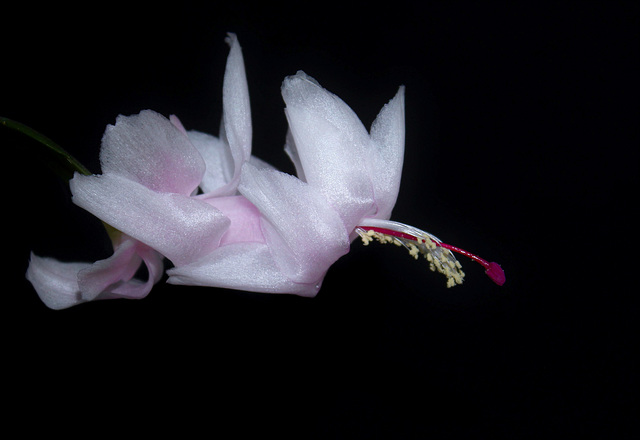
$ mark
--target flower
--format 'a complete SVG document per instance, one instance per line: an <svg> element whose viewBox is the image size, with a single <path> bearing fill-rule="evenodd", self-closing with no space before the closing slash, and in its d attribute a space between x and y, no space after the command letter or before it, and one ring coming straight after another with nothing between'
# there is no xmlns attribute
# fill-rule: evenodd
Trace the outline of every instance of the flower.
<svg viewBox="0 0 640 440"><path fill-rule="evenodd" d="M350 250L350 243L359 236L366 245L373 240L405 246L413 256L425 255L432 269L446 274L449 286L461 283L464 274L452 251L466 255L486 267L488 275L498 284L505 283L501 267L444 242L424 231L389 220L399 192L404 150L404 87L400 87L395 96L383 107L368 132L349 106L302 71L285 79L282 91L289 128L284 149L295 165L297 177L283 173L251 155L251 119L247 83L241 49L236 36L230 33L226 41L230 47L223 84L223 118L219 137L195 131L187 131L176 116L165 117L148 109L134 116L121 116L104 133L100 154L102 175L76 175L69 183L74 202L117 230L113 257L94 263L63 263L33 256L27 276L48 306L59 309L94 298L143 297L160 278L162 258L167 257L175 266L167 272L171 284L210 286L265 292L315 296L330 266ZM132 278L142 261L148 266L149 279L145 284Z"/></svg>

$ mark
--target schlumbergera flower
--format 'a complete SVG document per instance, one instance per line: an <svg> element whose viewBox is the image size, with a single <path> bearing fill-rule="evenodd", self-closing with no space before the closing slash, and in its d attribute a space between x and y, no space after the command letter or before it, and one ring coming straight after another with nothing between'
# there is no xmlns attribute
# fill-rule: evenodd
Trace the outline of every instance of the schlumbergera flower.
<svg viewBox="0 0 640 440"><path fill-rule="evenodd" d="M484 265L490 277L500 285L505 281L501 267L447 244L426 232L389 220L398 195L404 150L404 87L383 107L368 133L356 115L345 103L302 72L285 79L282 90L289 127L284 148L296 167L297 177L283 173L251 155L252 132L248 90L241 49L235 35L228 34L229 51L223 85L223 116L219 137L186 129L176 116L166 118L150 110L129 117L119 116L114 126L107 127L100 152L102 175L77 175L69 182L74 202L117 230L121 240L116 243L114 256L91 266L99 282L83 289L87 266L71 263L64 271L52 260L33 258L28 276L49 307L60 308L96 298L135 297L122 292L135 281L138 297L145 296L160 276L162 255L170 260L174 267L168 271L168 283L230 288L260 292L315 296L330 266L350 249L350 242L360 236L366 245L373 239L405 246L414 257L423 254L433 268L447 275L448 285L461 284L463 274L451 251L462 253ZM147 264L150 279L142 286L132 278L141 260Z"/></svg>

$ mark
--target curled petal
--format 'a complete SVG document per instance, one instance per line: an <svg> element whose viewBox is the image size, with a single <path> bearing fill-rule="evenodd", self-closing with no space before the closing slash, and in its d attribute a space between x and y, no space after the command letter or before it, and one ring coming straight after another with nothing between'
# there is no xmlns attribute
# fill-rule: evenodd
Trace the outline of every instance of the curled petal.
<svg viewBox="0 0 640 440"><path fill-rule="evenodd" d="M41 299L48 307L57 310L67 308L81 303L99 299L130 298L144 298L163 274L162 258L157 252L130 238L126 238L109 258L92 263L62 262L52 258L43 258L32 254L26 275ZM146 265L149 275L146 282L133 278L143 260Z"/></svg>
<svg viewBox="0 0 640 440"><path fill-rule="evenodd" d="M100 176L82 176L77 174L70 182L74 203L92 213L106 223L153 248L168 258L176 265L188 264L217 247L222 236L229 226L229 220L217 209L200 200L177 194L155 192L144 186L122 177L108 174Z"/></svg>
<svg viewBox="0 0 640 440"><path fill-rule="evenodd" d="M134 276L142 261L135 251L135 241L130 238L125 238L118 246L111 257L96 262L89 267L82 270L78 273L78 285L82 293L83 300L93 300L101 293L108 289L108 287L117 283L130 280Z"/></svg>
<svg viewBox="0 0 640 440"><path fill-rule="evenodd" d="M81 263L75 262L71 263L61 262L52 258L45 258L37 256L32 253L26 275L27 280L31 283L41 299L47 307L57 310L64 309L75 305L84 302L78 283L78 273L82 270L90 267L91 263Z"/></svg>
<svg viewBox="0 0 640 440"><path fill-rule="evenodd" d="M272 170L260 170L249 164L245 164L242 171L242 178L239 191L260 210L262 217L262 229L273 258L286 276L297 283L311 283L321 279L330 266L341 256L349 252L349 241L348 234L338 214L330 207L322 194L312 186L290 175Z"/></svg>
<svg viewBox="0 0 640 440"><path fill-rule="evenodd" d="M134 278L127 282L113 288L110 292L117 297L136 299L145 297L150 291L154 284L158 282L162 277L164 271L163 256L156 251L137 241L137 253L142 259L147 269L148 277L146 281L138 280Z"/></svg>
<svg viewBox="0 0 640 440"><path fill-rule="evenodd" d="M321 190L332 206L340 215L347 229L352 231L360 219L375 212L374 192L371 180L371 166L368 156L371 141L366 130L356 115L341 99L322 88L317 82L302 72L298 72L296 75L286 78L282 88L282 94L286 104L286 114L300 164L303 169L306 182Z"/></svg>
<svg viewBox="0 0 640 440"><path fill-rule="evenodd" d="M78 273L78 284L85 300L89 300L97 298L106 299L122 297L126 298L139 299L144 297L148 294L155 283L161 278L163 269L162 256L142 243L127 236L117 247L112 256L104 260L98 261L89 267L82 270ZM146 265L148 276L147 280L143 281L133 278L143 261Z"/></svg>
<svg viewBox="0 0 640 440"><path fill-rule="evenodd" d="M205 169L205 164L197 150L179 128L163 116L150 110L146 110L137 115L118 117L115 125L108 126L103 137L100 158L103 173L115 174L127 178L155 191L170 192L189 195L198 187Z"/></svg>

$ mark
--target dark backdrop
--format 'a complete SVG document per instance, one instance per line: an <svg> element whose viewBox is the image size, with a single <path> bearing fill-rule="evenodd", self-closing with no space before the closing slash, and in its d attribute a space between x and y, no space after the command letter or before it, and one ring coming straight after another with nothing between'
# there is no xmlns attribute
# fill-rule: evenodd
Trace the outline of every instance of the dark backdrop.
<svg viewBox="0 0 640 440"><path fill-rule="evenodd" d="M44 425L53 431L178 432L222 433L225 429L308 438L542 438L597 433L606 438L627 438L624 424L637 409L636 321L634 230L638 165L637 113L638 7L631 2L486 3L400 1L382 5L338 3L234 4L211 2L161 4L102 3L89 7L3 7L0 114L24 122L51 137L97 174L101 134L118 114L132 114L146 108L179 116L187 127L217 134L221 111L221 85L227 53L225 32L236 32L244 51L252 108L255 154L288 172L294 172L282 150L286 127L279 87L284 77L302 69L348 103L368 126L401 84L406 85L406 154L400 195L392 218L427 230L446 240L503 265L508 281L499 289L472 263L465 260L466 284L446 290L444 279L394 247L353 244L351 253L333 264L316 299L158 284L144 301L100 301L57 312L46 309L24 277L30 251L71 261L108 257L108 242L95 219L70 203L68 190L33 156L30 141L5 129L0 132L5 181L3 324L5 383L19 390L4 397L12 411L33 418L26 430Z"/></svg>

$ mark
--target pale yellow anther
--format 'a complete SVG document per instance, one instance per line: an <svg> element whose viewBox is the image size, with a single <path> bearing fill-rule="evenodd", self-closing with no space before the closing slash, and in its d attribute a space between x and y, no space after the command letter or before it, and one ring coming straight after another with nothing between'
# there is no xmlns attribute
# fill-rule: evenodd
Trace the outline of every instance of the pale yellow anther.
<svg viewBox="0 0 640 440"><path fill-rule="evenodd" d="M439 272L447 277L447 287L452 287L463 282L464 273L460 270L462 266L455 258L451 252L447 250L437 246L436 242L430 238L430 236L421 234L415 237L415 240L382 233L374 230L366 230L362 228L355 229L365 246L375 240L382 244L392 243L398 246L402 245L408 250L410 255L416 259L422 254L429 263L429 270Z"/></svg>

